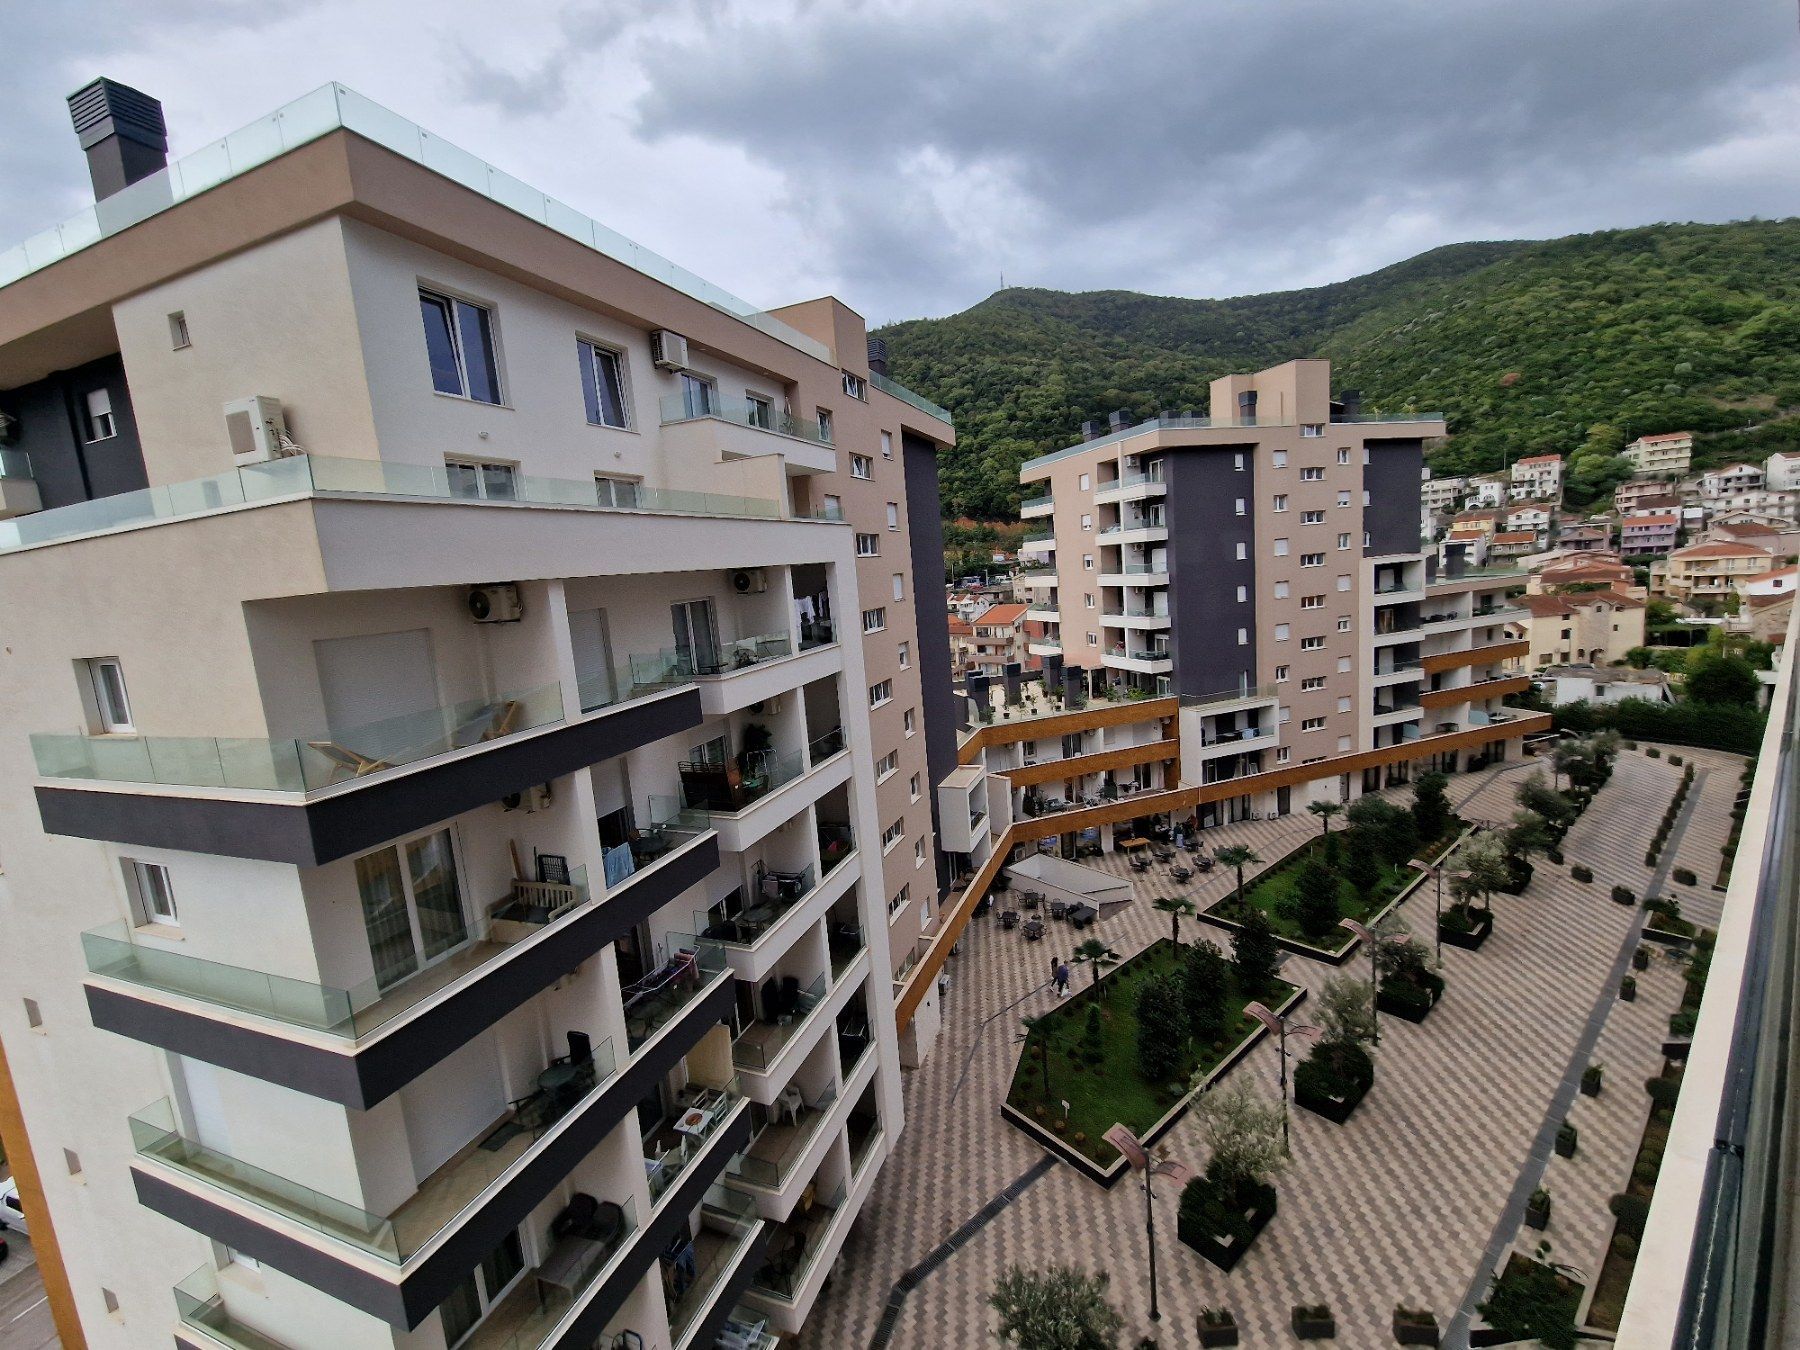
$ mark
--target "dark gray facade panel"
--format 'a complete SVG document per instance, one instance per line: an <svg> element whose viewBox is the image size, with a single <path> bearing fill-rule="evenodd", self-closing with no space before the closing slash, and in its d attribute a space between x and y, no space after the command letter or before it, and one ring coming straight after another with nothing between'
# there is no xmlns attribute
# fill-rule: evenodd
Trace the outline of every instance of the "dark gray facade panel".
<svg viewBox="0 0 1800 1350"><path fill-rule="evenodd" d="M1256 683L1255 458L1252 446L1179 447L1164 452L1165 508L1175 692L1197 697ZM1249 645L1236 644L1240 627L1249 633ZM1245 501L1247 515L1236 514L1236 501ZM1237 544L1245 543L1245 559L1237 559ZM1246 587L1246 601L1236 599L1238 586ZM1233 467L1241 453L1243 469Z"/></svg>
<svg viewBox="0 0 1800 1350"><path fill-rule="evenodd" d="M928 797L934 829L942 838L936 785L957 768L957 727L959 715L953 690L953 666L943 585L945 554L936 445L907 431L901 437L908 514L909 560L912 571L929 787ZM949 859L939 849L937 859L940 889L948 884Z"/></svg>
<svg viewBox="0 0 1800 1350"><path fill-rule="evenodd" d="M0 411L18 420L17 440L9 447L28 453L43 507L49 509L146 488L147 477L122 359L112 355L0 393ZM89 392L105 389L114 417L114 436L89 441L86 428L86 399Z"/></svg>
<svg viewBox="0 0 1800 1350"><path fill-rule="evenodd" d="M662 866L627 884L619 894L558 925L529 952L499 964L405 1026L359 1050L335 1051L204 1013L175 1008L113 988L86 986L90 1015L96 1027L353 1108L368 1109L401 1088L717 869L719 854L716 838L708 837Z"/></svg>
<svg viewBox="0 0 1800 1350"><path fill-rule="evenodd" d="M496 741L480 752L382 779L316 801L295 803L227 800L39 785L35 790L45 833L309 866L335 861L699 725L702 720L699 691L690 687L667 697L635 702L538 733Z"/></svg>
<svg viewBox="0 0 1800 1350"><path fill-rule="evenodd" d="M1370 539L1365 552L1371 556L1420 551L1422 440L1414 439L1368 440L1368 462L1364 467L1364 486L1368 494L1368 504L1364 510L1364 528Z"/></svg>

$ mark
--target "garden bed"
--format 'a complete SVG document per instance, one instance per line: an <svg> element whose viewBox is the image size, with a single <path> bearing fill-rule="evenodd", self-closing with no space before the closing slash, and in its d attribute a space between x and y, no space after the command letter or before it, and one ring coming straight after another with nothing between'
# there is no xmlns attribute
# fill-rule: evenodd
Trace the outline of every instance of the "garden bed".
<svg viewBox="0 0 1800 1350"><path fill-rule="evenodd" d="M1399 984L1384 980L1378 989L1376 1003L1379 1012L1414 1023L1422 1023L1441 999L1445 989L1443 978L1425 971L1422 978L1415 983Z"/></svg>
<svg viewBox="0 0 1800 1350"><path fill-rule="evenodd" d="M1277 1212L1277 1194L1273 1185L1261 1184L1237 1188L1236 1193L1227 1193L1220 1184L1205 1177L1190 1183L1189 1190L1183 1193L1178 1216L1178 1238L1220 1270L1230 1272Z"/></svg>
<svg viewBox="0 0 1800 1350"><path fill-rule="evenodd" d="M1639 1236L1625 1230L1632 1225L1620 1215L1609 1241L1584 1324L1610 1333L1617 1330L1635 1265ZM1673 1103L1664 1106L1653 1103L1624 1193L1646 1212L1653 1194L1673 1115ZM1679 1070L1666 1064L1660 1078L1679 1083ZM1618 1216L1618 1197L1614 1196L1614 1213Z"/></svg>
<svg viewBox="0 0 1800 1350"><path fill-rule="evenodd" d="M1148 1145L1167 1132L1203 1090L1231 1069L1268 1032L1262 1023L1242 1011L1248 1000L1233 987L1227 1002L1227 1034L1222 1040L1203 1047L1188 1046L1167 1084L1147 1082L1138 1068L1136 1009L1138 988L1147 977L1179 971L1187 949L1165 938L1155 942L1089 987L1053 1006L1031 1030L1023 1047L1002 1111L1003 1118L1093 1180L1110 1187L1126 1170L1125 1159L1101 1136L1116 1123L1123 1123ZM1088 1008L1095 1005L1102 1010L1100 1056L1096 1064L1081 1059ZM1303 1000L1307 991L1278 980L1261 1001L1283 1014ZM1049 1037L1050 1092L1042 1081L1040 1037ZM1205 1074L1198 1087L1190 1087L1196 1074ZM1067 1118L1062 1115L1061 1102L1070 1104Z"/></svg>
<svg viewBox="0 0 1800 1350"><path fill-rule="evenodd" d="M1491 911L1458 904L1445 910L1438 926L1438 935L1446 945L1465 950L1478 950L1493 932L1494 920Z"/></svg>
<svg viewBox="0 0 1800 1350"><path fill-rule="evenodd" d="M1554 1324L1573 1328L1587 1287L1560 1270L1514 1251L1481 1306L1487 1325L1471 1328L1469 1344L1474 1348L1516 1344L1538 1344L1535 1332L1548 1332Z"/></svg>

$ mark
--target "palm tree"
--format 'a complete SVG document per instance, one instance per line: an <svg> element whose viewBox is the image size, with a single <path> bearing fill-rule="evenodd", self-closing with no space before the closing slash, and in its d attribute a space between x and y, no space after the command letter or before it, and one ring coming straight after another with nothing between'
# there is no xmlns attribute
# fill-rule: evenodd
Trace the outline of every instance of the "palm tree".
<svg viewBox="0 0 1800 1350"><path fill-rule="evenodd" d="M1027 1041L1034 1041L1038 1050L1043 1081L1044 1100L1048 1102L1053 1099L1050 1078L1050 1028L1044 1016L1025 1015L1022 1020Z"/></svg>
<svg viewBox="0 0 1800 1350"><path fill-rule="evenodd" d="M1320 820L1324 834L1329 834L1331 820L1338 815L1343 813L1345 808L1339 803L1330 801L1314 801L1308 805L1308 811Z"/></svg>
<svg viewBox="0 0 1800 1350"><path fill-rule="evenodd" d="M1235 869L1237 884L1237 900L1240 911L1244 902L1244 867L1262 862L1259 855L1247 845L1237 844L1221 848L1214 854L1217 862Z"/></svg>
<svg viewBox="0 0 1800 1350"><path fill-rule="evenodd" d="M1182 918L1195 916L1198 911L1193 901L1184 896L1158 898L1153 900L1153 908L1170 915L1172 926L1172 940L1176 946L1180 947L1179 926Z"/></svg>
<svg viewBox="0 0 1800 1350"><path fill-rule="evenodd" d="M1090 964L1094 971L1094 984L1096 985L1107 967L1117 964L1121 958L1103 939L1090 938L1083 941L1073 952L1073 959L1076 964Z"/></svg>

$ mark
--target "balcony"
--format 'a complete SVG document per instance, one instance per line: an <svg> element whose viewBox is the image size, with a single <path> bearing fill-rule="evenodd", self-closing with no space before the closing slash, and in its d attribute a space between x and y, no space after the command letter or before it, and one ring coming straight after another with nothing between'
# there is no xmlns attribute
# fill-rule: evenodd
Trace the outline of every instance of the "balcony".
<svg viewBox="0 0 1800 1350"><path fill-rule="evenodd" d="M1058 574L1054 569L1031 569L1018 572L1014 578L1015 584L1022 587L1034 587L1053 586L1057 584Z"/></svg>
<svg viewBox="0 0 1800 1350"><path fill-rule="evenodd" d="M1021 556L1030 553L1047 553L1055 550L1055 534L1048 532L1026 535L1019 546L1019 552Z"/></svg>
<svg viewBox="0 0 1800 1350"><path fill-rule="evenodd" d="M1397 582L1373 587L1373 595L1374 603L1377 607L1401 603L1416 603L1425 600L1425 590L1423 585L1404 582Z"/></svg>
<svg viewBox="0 0 1800 1350"><path fill-rule="evenodd" d="M90 1016L97 1027L362 1110L378 1103L715 870L718 848L711 833L688 837L680 846L595 898L578 869L567 905L536 922L535 912L519 914L510 900L475 926L463 946L409 978L382 990L373 980L349 990L194 957L118 925L82 934Z"/></svg>
<svg viewBox="0 0 1800 1350"><path fill-rule="evenodd" d="M1275 743L1276 729L1272 727L1247 727L1242 729L1204 734L1195 758L1200 762L1264 750Z"/></svg>
<svg viewBox="0 0 1800 1350"><path fill-rule="evenodd" d="M1140 673L1155 674L1169 673L1173 670L1172 653L1168 648L1153 648L1141 650L1133 650L1122 647L1114 647L1106 650L1103 661L1108 667Z"/></svg>
<svg viewBox="0 0 1800 1350"><path fill-rule="evenodd" d="M1388 687L1392 685L1419 681L1424 678L1425 671L1419 659L1401 661L1377 662L1371 676L1373 685L1378 688Z"/></svg>
<svg viewBox="0 0 1800 1350"><path fill-rule="evenodd" d="M781 455L790 471L819 474L836 472L837 453L817 420L796 417L764 403L719 399L716 395L701 404L678 393L662 397L660 411L666 453L701 456L700 462L720 463L732 460Z"/></svg>
<svg viewBox="0 0 1800 1350"><path fill-rule="evenodd" d="M1027 650L1029 654L1041 656L1052 655L1060 655L1064 648L1059 640L1048 637L1030 637L1027 642Z"/></svg>
<svg viewBox="0 0 1800 1350"><path fill-rule="evenodd" d="M16 449L0 449L0 521L41 511L42 502L28 454Z"/></svg>
<svg viewBox="0 0 1800 1350"><path fill-rule="evenodd" d="M1159 587L1169 585L1169 576L1166 563L1160 564L1145 562L1123 562L1109 566L1103 563L1098 582L1103 586Z"/></svg>
<svg viewBox="0 0 1800 1350"><path fill-rule="evenodd" d="M829 974L822 974L804 988L791 976L782 979L777 988L763 991L763 1006L759 1016L732 1043L733 1062L739 1069L765 1075L786 1048L815 1023L833 985Z"/></svg>
<svg viewBox="0 0 1800 1350"><path fill-rule="evenodd" d="M1166 490L1164 480L1160 471L1155 473L1136 473L1126 474L1112 481L1095 486L1094 500L1096 504L1114 503L1148 498L1160 495Z"/></svg>
<svg viewBox="0 0 1800 1350"><path fill-rule="evenodd" d="M1171 619L1166 610L1162 611L1145 608L1128 607L1117 611L1103 611L1100 617L1102 627L1141 631L1158 630L1170 627Z"/></svg>
<svg viewBox="0 0 1800 1350"><path fill-rule="evenodd" d="M909 405L946 425L952 425L952 415L950 411L918 394L879 372L870 372L869 382L872 386Z"/></svg>
<svg viewBox="0 0 1800 1350"><path fill-rule="evenodd" d="M288 1350L287 1346L249 1327L230 1312L220 1292L214 1267L209 1264L198 1268L173 1288L173 1294L181 1327L177 1331L177 1343L209 1350L218 1346L224 1350Z"/></svg>
<svg viewBox="0 0 1800 1350"><path fill-rule="evenodd" d="M1123 522L1104 528L1098 532L1099 542L1103 545L1135 545L1165 542L1169 535L1164 521L1158 517L1137 521Z"/></svg>
<svg viewBox="0 0 1800 1350"><path fill-rule="evenodd" d="M702 721L700 695L673 682L652 689L636 685L569 717L561 684L546 684L299 739L34 734L31 739L41 782L35 790L45 832L316 867L696 726ZM604 699L597 689L583 688L581 702ZM139 791L130 784L199 791ZM62 786L66 782L109 786Z"/></svg>
<svg viewBox="0 0 1800 1350"><path fill-rule="evenodd" d="M1023 499L1020 506L1020 515L1022 519L1030 519L1051 514L1054 504L1053 499L1049 494L1038 497Z"/></svg>
<svg viewBox="0 0 1800 1350"><path fill-rule="evenodd" d="M728 1295L733 1301L748 1281L751 1260L758 1260L769 1228L759 1219L752 1199L722 1182L710 1188L701 1204L698 1231L692 1242L691 1264L663 1262L673 1279L667 1302L672 1344L676 1350L714 1344L701 1328L715 1321L722 1325L726 1315Z"/></svg>
<svg viewBox="0 0 1800 1350"><path fill-rule="evenodd" d="M1060 610L1053 604L1048 605L1035 605L1027 610L1024 617L1027 622L1032 622L1048 624L1053 623L1060 623Z"/></svg>
<svg viewBox="0 0 1800 1350"><path fill-rule="evenodd" d="M776 1225L764 1263L752 1279L752 1288L758 1293L792 1303L810 1273L847 1198L847 1186L840 1182L828 1197L816 1198L787 1221Z"/></svg>
<svg viewBox="0 0 1800 1350"><path fill-rule="evenodd" d="M669 933L664 940L667 955L660 965L621 991L627 1030L628 1045L633 1054L688 1007L700 1002L716 988L729 983L729 970L720 944L683 933Z"/></svg>
<svg viewBox="0 0 1800 1350"><path fill-rule="evenodd" d="M814 1102L805 1103L771 1118L753 1137L728 1170L733 1179L762 1190L780 1192L794 1176L796 1167L804 1158L808 1148L832 1114L839 1099L835 1087L827 1087Z"/></svg>

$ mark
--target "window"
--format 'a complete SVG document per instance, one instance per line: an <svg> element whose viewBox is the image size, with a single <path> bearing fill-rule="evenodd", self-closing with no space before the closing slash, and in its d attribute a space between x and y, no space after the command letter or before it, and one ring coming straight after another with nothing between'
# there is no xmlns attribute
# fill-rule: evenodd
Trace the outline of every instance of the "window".
<svg viewBox="0 0 1800 1350"><path fill-rule="evenodd" d="M1096 607L1096 596L1092 593L1084 593L1084 608L1092 610Z"/></svg>
<svg viewBox="0 0 1800 1350"><path fill-rule="evenodd" d="M1337 548L1340 550L1348 550L1351 546L1351 535L1347 532L1340 532L1337 538Z"/></svg>
<svg viewBox="0 0 1800 1350"><path fill-rule="evenodd" d="M881 455L885 459L893 459L893 439L891 431L883 430L880 434Z"/></svg>
<svg viewBox="0 0 1800 1350"><path fill-rule="evenodd" d="M746 400L747 408L746 419L748 424L759 429L773 430L773 403L770 397L746 390Z"/></svg>
<svg viewBox="0 0 1800 1350"><path fill-rule="evenodd" d="M1300 562L1301 567L1324 566L1325 555L1321 552L1317 553L1306 553L1301 555Z"/></svg>
<svg viewBox="0 0 1800 1350"><path fill-rule="evenodd" d="M1278 705L1277 714L1277 719L1278 725L1286 725L1290 723L1292 719L1292 713L1289 707Z"/></svg>
<svg viewBox="0 0 1800 1350"><path fill-rule="evenodd" d="M916 772L909 777L909 793L911 800L915 802L919 800L922 786L921 775Z"/></svg>
<svg viewBox="0 0 1800 1350"><path fill-rule="evenodd" d="M25 1018L30 1029L39 1030L43 1028L43 1019L40 1006L36 1000L29 998L23 998L22 1002Z"/></svg>
<svg viewBox="0 0 1800 1350"><path fill-rule="evenodd" d="M842 521L843 517L840 496L832 494L826 494L823 498L823 519L834 521Z"/></svg>
<svg viewBox="0 0 1800 1350"><path fill-rule="evenodd" d="M892 681L888 679L879 682L869 687L868 694L869 707L874 708L880 706L891 700L893 696Z"/></svg>
<svg viewBox="0 0 1800 1350"><path fill-rule="evenodd" d="M1086 635L1087 639L1087 644L1091 647L1097 647L1099 644L1098 639L1098 635L1090 632Z"/></svg>
<svg viewBox="0 0 1800 1350"><path fill-rule="evenodd" d="M179 311L168 314L168 320L172 350L180 350L188 348L191 344L191 339L185 313Z"/></svg>
<svg viewBox="0 0 1800 1350"><path fill-rule="evenodd" d="M1291 590L1290 583L1284 580L1274 582L1274 597L1277 599L1285 599L1289 598Z"/></svg>
<svg viewBox="0 0 1800 1350"><path fill-rule="evenodd" d="M870 609L864 610L862 614L863 631L867 634L881 631L886 625L884 606Z"/></svg>
<svg viewBox="0 0 1800 1350"><path fill-rule="evenodd" d="M1324 603L1324 595L1308 595L1301 597L1300 606L1302 610L1323 608Z"/></svg>
<svg viewBox="0 0 1800 1350"><path fill-rule="evenodd" d="M1240 585L1236 588L1236 603L1247 603L1249 596L1249 591L1248 586Z"/></svg>
<svg viewBox="0 0 1800 1350"><path fill-rule="evenodd" d="M908 737L914 736L916 729L916 709L907 709L903 715L903 732Z"/></svg>
<svg viewBox="0 0 1800 1350"><path fill-rule="evenodd" d="M1350 575L1344 574L1338 576L1336 588L1338 592L1349 592L1352 587L1352 579Z"/></svg>
<svg viewBox="0 0 1800 1350"><path fill-rule="evenodd" d="M1301 481L1323 481L1325 474L1323 467L1306 467L1301 469L1300 474Z"/></svg>
<svg viewBox="0 0 1800 1350"><path fill-rule="evenodd" d="M1348 752L1351 748L1351 738L1347 735L1340 735L1337 741L1336 748L1338 752Z"/></svg>
<svg viewBox="0 0 1800 1350"><path fill-rule="evenodd" d="M1286 538L1276 538L1273 542L1273 555L1279 557L1289 555L1289 540Z"/></svg>
<svg viewBox="0 0 1800 1350"><path fill-rule="evenodd" d="M905 669L910 667L910 642L903 641L898 644L898 663L900 668Z"/></svg>
<svg viewBox="0 0 1800 1350"><path fill-rule="evenodd" d="M1290 668L1286 665L1277 665L1275 668L1274 680L1278 683L1288 682L1290 677Z"/></svg>
<svg viewBox="0 0 1800 1350"><path fill-rule="evenodd" d="M639 481L632 479L618 478L597 474L595 479L597 501L602 506L621 508L636 508L639 504Z"/></svg>
<svg viewBox="0 0 1800 1350"><path fill-rule="evenodd" d="M891 531L897 531L899 527L899 508L897 503L890 501L887 505L887 528Z"/></svg>
<svg viewBox="0 0 1800 1350"><path fill-rule="evenodd" d="M1234 452L1233 459L1233 469L1237 472L1242 472L1245 467L1245 455L1241 452Z"/></svg>
<svg viewBox="0 0 1800 1350"><path fill-rule="evenodd" d="M164 865L127 858L121 859L137 923L179 925L179 919L168 871Z"/></svg>
<svg viewBox="0 0 1800 1350"><path fill-rule="evenodd" d="M1237 645L1242 646L1247 646L1249 642L1248 629L1241 627L1237 631Z"/></svg>
<svg viewBox="0 0 1800 1350"><path fill-rule="evenodd" d="M904 573L893 573L892 578L892 598L896 601L901 601L905 599L904 578Z"/></svg>
<svg viewBox="0 0 1800 1350"><path fill-rule="evenodd" d="M469 937L451 834L446 829L362 856L354 862L366 933L378 988L384 991L460 947Z"/></svg>
<svg viewBox="0 0 1800 1350"><path fill-rule="evenodd" d="M894 822L883 831L882 842L884 852L888 851L904 836L904 818Z"/></svg>
<svg viewBox="0 0 1800 1350"><path fill-rule="evenodd" d="M1079 490L1085 491L1089 489L1091 485L1091 475L1085 472L1079 475L1078 484Z"/></svg>
<svg viewBox="0 0 1800 1350"><path fill-rule="evenodd" d="M926 847L925 842L922 838L915 841L914 851L915 857L915 868L922 868L926 862ZM929 919L931 912L931 903L929 893L923 900L923 914L925 918Z"/></svg>
<svg viewBox="0 0 1800 1350"><path fill-rule="evenodd" d="M85 439L90 443L114 437L116 433L116 421L111 404L109 391L104 388L87 391L84 397Z"/></svg>
<svg viewBox="0 0 1800 1350"><path fill-rule="evenodd" d="M1236 560L1242 561L1247 559L1247 543L1244 541L1237 541L1235 548L1235 554Z"/></svg>
<svg viewBox="0 0 1800 1350"><path fill-rule="evenodd" d="M625 429L630 425L625 389L622 354L616 350L582 339L577 345L587 423L594 425ZM756 402L752 394L752 418L754 422ZM767 400L762 400L762 408L766 417L768 409ZM755 424L767 428L769 424L766 420Z"/></svg>
<svg viewBox="0 0 1800 1350"><path fill-rule="evenodd" d="M855 479L868 480L872 478L873 461L869 457L853 454L850 456L851 476Z"/></svg>
<svg viewBox="0 0 1800 1350"><path fill-rule="evenodd" d="M1351 711L1351 697L1347 696L1340 696L1337 701L1337 711L1340 713L1347 713Z"/></svg>
<svg viewBox="0 0 1800 1350"><path fill-rule="evenodd" d="M490 404L501 404L502 398L490 312L482 306L423 289L419 293L429 366L434 389L440 393Z"/></svg>
<svg viewBox="0 0 1800 1350"><path fill-rule="evenodd" d="M890 919L902 909L910 898L910 885L903 885L900 889L888 902L888 912Z"/></svg>
<svg viewBox="0 0 1800 1350"><path fill-rule="evenodd" d="M497 500L513 500L516 495L516 466L509 463L446 459L448 487L452 496L470 499Z"/></svg>
<svg viewBox="0 0 1800 1350"><path fill-rule="evenodd" d="M1336 505L1341 508L1351 506L1351 492L1347 489L1337 491Z"/></svg>
<svg viewBox="0 0 1800 1350"><path fill-rule="evenodd" d="M1349 656L1339 656L1337 663L1337 669L1339 673L1349 673L1352 669L1352 658Z"/></svg>
<svg viewBox="0 0 1800 1350"><path fill-rule="evenodd" d="M1084 570L1092 571L1094 568L1094 560L1092 555L1084 554L1082 560Z"/></svg>
<svg viewBox="0 0 1800 1350"><path fill-rule="evenodd" d="M879 543L878 536L873 534L856 533L855 538L856 556L861 557L872 557L879 556Z"/></svg>
<svg viewBox="0 0 1800 1350"><path fill-rule="evenodd" d="M116 657L89 659L85 664L95 704L99 731L110 733L131 733L134 729L128 696L120 662Z"/></svg>
<svg viewBox="0 0 1800 1350"><path fill-rule="evenodd" d="M1083 513L1080 517L1080 529L1084 531L1092 531L1092 518L1091 514Z"/></svg>
<svg viewBox="0 0 1800 1350"><path fill-rule="evenodd" d="M834 443L834 432L833 415L829 409L821 407L816 409L816 414L819 427L819 436L822 443L830 444Z"/></svg>
<svg viewBox="0 0 1800 1350"><path fill-rule="evenodd" d="M1273 498L1273 510L1276 512L1284 512L1288 510L1288 503L1289 499L1287 494L1276 494Z"/></svg>
<svg viewBox="0 0 1800 1350"><path fill-rule="evenodd" d="M1284 764L1289 762L1291 758L1291 749L1288 747L1279 747L1277 751L1277 756L1276 760L1277 764Z"/></svg>
<svg viewBox="0 0 1800 1350"><path fill-rule="evenodd" d="M712 380L683 370L678 375L684 418L693 419L715 415L720 410L716 387Z"/></svg>
<svg viewBox="0 0 1800 1350"><path fill-rule="evenodd" d="M1347 633L1351 631L1351 620L1349 616L1339 616L1337 620L1337 631L1341 633Z"/></svg>
<svg viewBox="0 0 1800 1350"><path fill-rule="evenodd" d="M877 778L878 782L884 781L897 772L899 756L897 750L884 755L876 762Z"/></svg>
<svg viewBox="0 0 1800 1350"><path fill-rule="evenodd" d="M1363 534L1362 546L1366 549L1371 547L1371 533L1365 530Z"/></svg>
<svg viewBox="0 0 1800 1350"><path fill-rule="evenodd" d="M1320 635L1303 637L1300 644L1302 650L1318 650L1324 647L1324 637Z"/></svg>
<svg viewBox="0 0 1800 1350"><path fill-rule="evenodd" d="M866 401L866 381L860 376L844 370L842 374L842 386L845 394L860 401Z"/></svg>
<svg viewBox="0 0 1800 1350"><path fill-rule="evenodd" d="M1337 463L1340 465L1348 465L1350 462L1350 450L1347 448L1339 448L1336 453Z"/></svg>
<svg viewBox="0 0 1800 1350"><path fill-rule="evenodd" d="M1326 678L1321 676L1303 678L1300 685L1302 690L1308 691L1325 689Z"/></svg>
<svg viewBox="0 0 1800 1350"><path fill-rule="evenodd" d="M1303 438L1318 438L1323 436L1324 429L1322 424L1301 424L1300 433Z"/></svg>
<svg viewBox="0 0 1800 1350"><path fill-rule="evenodd" d="M1236 515L1241 517L1247 514L1247 506L1246 499L1242 498L1236 498L1234 504L1234 511Z"/></svg>
<svg viewBox="0 0 1800 1350"><path fill-rule="evenodd" d="M523 1252L518 1232L514 1229L481 1262L478 1267L460 1282L440 1306L445 1345L455 1346L467 1336L487 1313L494 1308L521 1277L525 1268Z"/></svg>
<svg viewBox="0 0 1800 1350"><path fill-rule="evenodd" d="M1311 510L1302 513L1302 525L1310 525L1324 523L1325 513L1321 510Z"/></svg>
<svg viewBox="0 0 1800 1350"><path fill-rule="evenodd" d="M1271 460L1273 468L1284 468L1288 466L1288 451L1277 449L1272 452Z"/></svg>
<svg viewBox="0 0 1800 1350"><path fill-rule="evenodd" d="M1323 729L1327 720L1323 717L1313 717L1301 719L1301 732L1311 732Z"/></svg>
<svg viewBox="0 0 1800 1350"><path fill-rule="evenodd" d="M1276 623L1274 631L1274 640L1280 642L1288 641L1290 637L1290 625L1286 623Z"/></svg>

